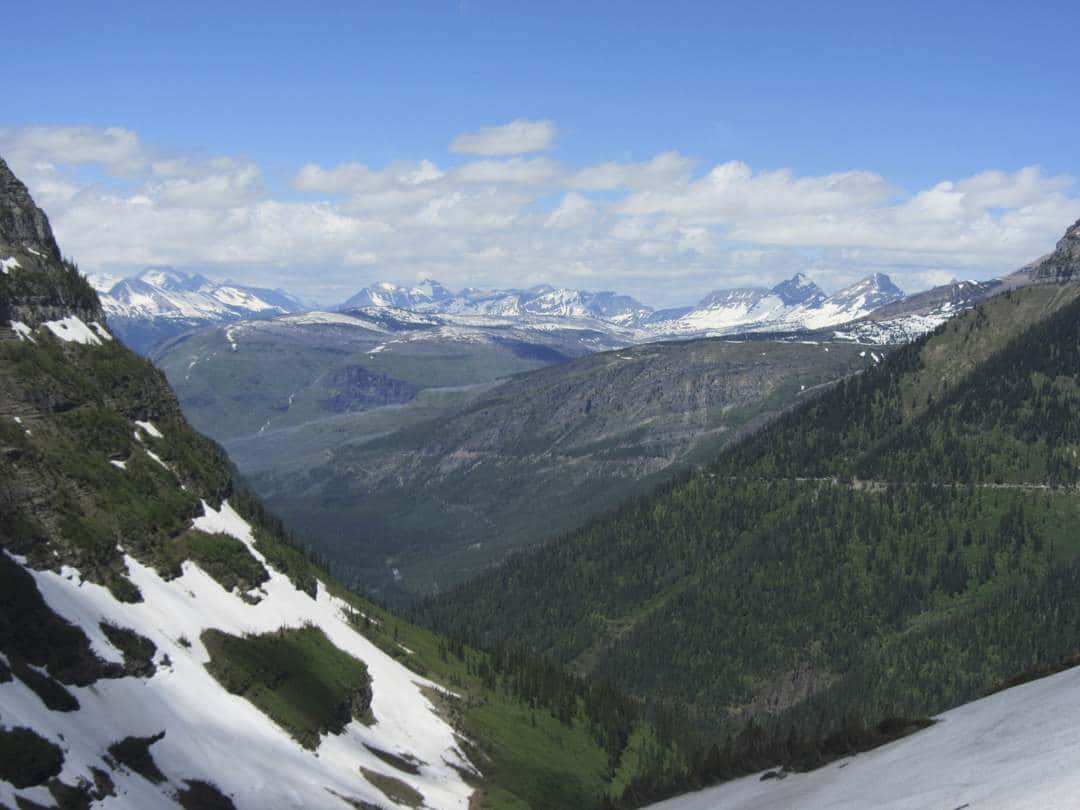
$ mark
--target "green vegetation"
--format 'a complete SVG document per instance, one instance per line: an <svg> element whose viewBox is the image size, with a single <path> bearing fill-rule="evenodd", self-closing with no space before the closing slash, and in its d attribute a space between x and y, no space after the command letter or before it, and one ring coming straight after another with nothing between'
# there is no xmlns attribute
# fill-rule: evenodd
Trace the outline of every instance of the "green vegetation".
<svg viewBox="0 0 1080 810"><path fill-rule="evenodd" d="M152 677L157 670L153 660L157 650L156 645L149 639L128 628L124 628L107 622L100 622L100 628L109 640L122 654L124 658L124 674L146 678Z"/></svg>
<svg viewBox="0 0 1080 810"><path fill-rule="evenodd" d="M442 591L467 579L521 547L547 542L714 455L721 447L796 402L809 389L861 369L870 363L861 347L839 343L826 347L790 341L703 340L631 348L593 355L518 376L459 401L455 407L426 420L415 419L415 408L379 408L320 433L309 427L237 441L238 463L252 473L251 485L329 561L337 577L389 604L408 604L419 594Z"/></svg>
<svg viewBox="0 0 1080 810"><path fill-rule="evenodd" d="M1080 497L1076 449L1080 440L1080 307L1076 287L1026 290L994 299L867 371L836 386L721 454L708 468L690 472L544 549L520 557L418 610L418 616L457 637L488 646L513 640L584 673L605 677L645 703L662 739L678 739L680 759L663 750L650 753L626 794L645 801L675 789L776 764L798 767L827 760L833 753L876 743L923 722L919 719L985 693L1018 672L1053 664L1075 653L1080 632Z"/></svg>
<svg viewBox="0 0 1080 810"><path fill-rule="evenodd" d="M211 783L201 780L185 780L185 787L177 792L177 801L184 810L235 810L235 805L232 800Z"/></svg>
<svg viewBox="0 0 1080 810"><path fill-rule="evenodd" d="M238 589L243 593L255 588L268 580L269 575L263 566L240 540L221 533L211 534L191 528L165 544L161 552L162 562L159 573L168 578L181 575L181 562L188 560L195 562L227 591Z"/></svg>
<svg viewBox="0 0 1080 810"><path fill-rule="evenodd" d="M11 729L0 728L0 780L6 781L18 789L39 785L60 773L64 761L64 757L59 747L28 728L18 727Z"/></svg>
<svg viewBox="0 0 1080 810"><path fill-rule="evenodd" d="M93 653L88 639L81 629L65 621L48 607L30 574L6 554L0 552L0 651L7 657L12 669L21 680L29 671L36 680L46 678L27 666L45 667L52 677L64 683L85 687L101 677L119 677L123 668L103 661ZM69 703L75 699L68 694Z"/></svg>
<svg viewBox="0 0 1080 810"><path fill-rule="evenodd" d="M166 777L157 765L150 750L151 746L165 737L165 732L163 731L156 735L148 737L141 737L129 736L109 746L108 752L116 761L155 784L160 784L166 781Z"/></svg>
<svg viewBox="0 0 1080 810"><path fill-rule="evenodd" d="M368 714L371 698L370 681L365 664L336 648L316 626L305 627L239 638L217 630L206 630L201 638L212 658L206 668L229 692L245 697L307 748L315 749L323 733L339 734L351 719L363 719Z"/></svg>
<svg viewBox="0 0 1080 810"><path fill-rule="evenodd" d="M380 790L388 799L396 804L402 804L411 808L418 809L424 805L423 795L399 779L362 767L360 769L365 779Z"/></svg>

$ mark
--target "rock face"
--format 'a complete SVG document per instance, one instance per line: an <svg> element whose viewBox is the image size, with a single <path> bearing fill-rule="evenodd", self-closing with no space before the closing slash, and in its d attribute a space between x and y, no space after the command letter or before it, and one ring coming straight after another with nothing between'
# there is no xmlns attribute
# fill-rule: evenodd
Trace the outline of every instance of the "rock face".
<svg viewBox="0 0 1080 810"><path fill-rule="evenodd" d="M406 402L414 398L420 389L416 386L380 373L372 372L360 365L349 365L336 369L330 376L329 383L335 390L334 395L320 401L324 406L333 413L338 413Z"/></svg>
<svg viewBox="0 0 1080 810"><path fill-rule="evenodd" d="M349 617L374 613L373 607L337 590L327 576L262 518L261 507L236 490L225 453L188 426L162 373L122 345L100 320L101 305L85 278L57 251L46 218L5 166L0 166L0 506L0 807L169 808L326 806L329 789L353 806L374 807L386 797L356 766L379 762L358 739L434 766L409 781L426 808L464 808L474 789L461 775L476 770L458 751L453 729L433 712L425 691L435 688L359 633ZM298 627L311 628L306 647L276 646L271 677L324 686L312 715L309 688L288 692L286 712L229 690L210 670L211 661L240 661L229 649L205 647L211 633L234 638L249 634L279 639ZM117 751L138 742L141 770ZM318 758L308 747L331 745L335 755ZM349 680L336 681L325 673L346 666ZM180 787L202 785L196 794ZM354 714L370 726L355 726Z"/></svg>
<svg viewBox="0 0 1080 810"><path fill-rule="evenodd" d="M44 212L35 205L26 186L15 177L4 160L0 157L0 249L7 247L31 248L49 259L60 261L61 255L52 233L48 219Z"/></svg>
<svg viewBox="0 0 1080 810"><path fill-rule="evenodd" d="M34 203L25 185L14 176L5 162L0 158L0 287L0 326L16 322L33 328L43 323L74 316L85 322L104 322L98 300L92 289L73 264L62 259L47 217Z"/></svg>
<svg viewBox="0 0 1080 810"><path fill-rule="evenodd" d="M1076 276L1080 276L1080 219L1068 229L1063 237L1057 244L1054 252L1038 263L1032 270L1032 280L1037 281L1068 281Z"/></svg>

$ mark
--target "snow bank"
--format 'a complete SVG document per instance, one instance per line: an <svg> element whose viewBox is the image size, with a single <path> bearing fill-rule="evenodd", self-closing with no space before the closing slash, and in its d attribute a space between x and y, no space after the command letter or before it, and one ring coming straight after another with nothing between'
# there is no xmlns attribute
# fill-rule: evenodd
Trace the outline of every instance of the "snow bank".
<svg viewBox="0 0 1080 810"><path fill-rule="evenodd" d="M10 324L12 329L20 339L20 341L27 340L32 343L36 343L36 340L32 337L33 330L23 322L19 321L11 321Z"/></svg>
<svg viewBox="0 0 1080 810"><path fill-rule="evenodd" d="M156 643L158 671L151 679L102 680L86 688L72 688L82 707L74 713L51 713L18 679L0 686L0 712L5 726L27 725L62 746L66 758L61 778L70 783L89 774L89 765L103 767L101 759L109 745L128 735L147 736L166 730L166 737L151 748L153 756L174 787L186 779L206 779L234 798L237 808L348 807L327 791L383 806L392 806L385 796L363 778L360 767L399 779L423 794L427 808L467 808L472 791L455 768L473 770L457 746L452 728L437 716L421 688L438 686L414 674L354 630L346 618L347 604L329 594L320 581L316 600L295 589L286 577L269 567L270 579L259 589L262 599L254 606L227 592L195 564L185 561L181 577L167 582L132 558L125 557L130 577L145 597L137 604L121 604L104 588L81 580L71 568L58 573L31 571L46 601L58 614L83 628L97 651L109 660L120 660L97 624L104 619L134 630ZM199 638L207 627L234 634L262 633L311 622L316 623L336 646L366 663L372 679L374 726L351 722L342 735L324 737L317 751L307 751L251 703L224 690L204 668L209 657ZM118 796L104 801L104 808L176 808L163 791L133 773L113 772ZM228 533L253 549L252 527L225 502L220 510L209 508L192 524L203 531ZM363 744L420 760L419 776L399 772L368 751ZM16 806L11 786L0 781L0 803ZM47 792L36 788L19 794L49 804Z"/></svg>
<svg viewBox="0 0 1080 810"><path fill-rule="evenodd" d="M146 421L134 420L135 424L149 435L159 439L164 438L163 434L160 431L152 422Z"/></svg>
<svg viewBox="0 0 1080 810"><path fill-rule="evenodd" d="M75 316L69 316L60 320L43 322L42 326L46 327L59 339L66 342L75 342L87 345L102 345L102 340L85 323Z"/></svg>
<svg viewBox="0 0 1080 810"><path fill-rule="evenodd" d="M106 341L112 341L113 337L102 325L95 321L94 321L89 324L98 335L101 338Z"/></svg>
<svg viewBox="0 0 1080 810"><path fill-rule="evenodd" d="M1076 807L1080 789L1080 771L1076 767L1080 752L1080 667L1013 688L943 713L934 726L885 746L830 765L816 771L765 781L756 775L653 805L651 810L765 810L885 808L891 810L968 807L980 810L1043 810Z"/></svg>

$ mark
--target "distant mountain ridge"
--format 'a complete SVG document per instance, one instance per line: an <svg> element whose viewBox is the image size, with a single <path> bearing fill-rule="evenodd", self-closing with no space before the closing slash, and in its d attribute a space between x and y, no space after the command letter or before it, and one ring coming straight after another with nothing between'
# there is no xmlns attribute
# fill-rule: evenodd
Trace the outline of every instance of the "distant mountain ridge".
<svg viewBox="0 0 1080 810"><path fill-rule="evenodd" d="M217 283L200 274L192 274L166 267L146 269L134 276L122 279L103 289L110 279L90 277L91 282L100 284L97 291L110 326L128 346L145 355L156 343L184 332L223 322L251 318L261 318L301 311L305 308L302 302L285 291L246 286L229 282Z"/></svg>
<svg viewBox="0 0 1080 810"><path fill-rule="evenodd" d="M880 325L884 312L894 313L893 322L858 331L859 338L879 343L904 342L925 333L958 311L1008 287L1067 277L1080 252L1080 227L1074 226L1055 252L1013 274L1003 287L997 282L955 282L908 296L884 273L874 273L830 295L802 272L771 287L720 288L709 293L692 306L656 309L628 295L612 291L590 291L542 284L528 288L486 289L468 287L456 292L430 277L412 286L383 281L365 287L330 311L334 312L385 311L442 317L447 324L493 326L584 328L606 332L623 345L663 340L773 332L811 332L871 319ZM144 354L170 338L205 327L238 320L267 318L313 310L299 298L285 291L210 280L202 275L166 268L150 268L125 279L93 275L88 278L99 293L110 325L127 345Z"/></svg>
<svg viewBox="0 0 1080 810"><path fill-rule="evenodd" d="M402 309L431 314L528 319L532 317L594 320L635 333L630 341L637 342L674 337L718 335L749 331L791 331L814 328L847 322L869 314L874 309L903 299L904 294L885 274L874 274L830 296L807 276L799 273L771 288L761 287L721 289L709 293L693 306L657 310L629 296L610 291L595 292L541 285L527 289L485 290L469 287L456 294L438 281L427 279L412 288L383 282L364 288L336 309L377 307Z"/></svg>

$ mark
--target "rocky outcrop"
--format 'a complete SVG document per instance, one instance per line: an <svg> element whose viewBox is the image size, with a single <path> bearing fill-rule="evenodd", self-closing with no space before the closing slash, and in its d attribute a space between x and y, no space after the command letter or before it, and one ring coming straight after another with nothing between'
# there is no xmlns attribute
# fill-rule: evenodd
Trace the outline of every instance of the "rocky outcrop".
<svg viewBox="0 0 1080 810"><path fill-rule="evenodd" d="M1057 244L1053 253L1041 260L1032 268L1031 277L1033 281L1055 281L1060 282L1069 281L1075 278L1080 278L1080 219L1068 229L1063 237Z"/></svg>
<svg viewBox="0 0 1080 810"><path fill-rule="evenodd" d="M0 157L0 252L6 247L20 248L57 262L61 261L61 255L47 217L43 211L35 205L26 186L16 178L4 160Z"/></svg>
<svg viewBox="0 0 1080 810"><path fill-rule="evenodd" d="M381 373L371 371L360 365L349 365L336 369L331 375L329 381L334 390L333 396L319 401L322 406L333 413L339 413L407 402L415 397L419 390L417 386Z"/></svg>
<svg viewBox="0 0 1080 810"><path fill-rule="evenodd" d="M54 238L47 216L33 201L26 186L14 176L5 162L0 157L0 260L3 270L0 274L0 327L8 327L12 321L22 322L33 328L46 321L59 320L73 314L85 322L96 321L104 324L104 317L96 294L74 265L64 260Z"/></svg>

